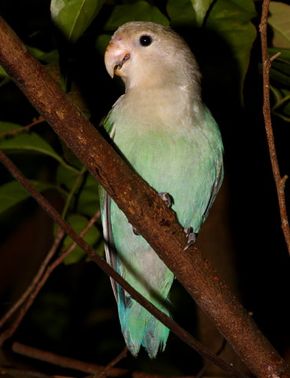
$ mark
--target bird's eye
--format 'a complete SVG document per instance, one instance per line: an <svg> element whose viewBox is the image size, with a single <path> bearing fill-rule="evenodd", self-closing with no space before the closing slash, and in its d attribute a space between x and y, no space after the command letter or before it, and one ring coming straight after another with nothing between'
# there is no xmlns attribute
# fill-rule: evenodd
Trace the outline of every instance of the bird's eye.
<svg viewBox="0 0 290 378"><path fill-rule="evenodd" d="M140 44L145 47L150 45L152 42L152 37L149 35L142 35L139 39Z"/></svg>

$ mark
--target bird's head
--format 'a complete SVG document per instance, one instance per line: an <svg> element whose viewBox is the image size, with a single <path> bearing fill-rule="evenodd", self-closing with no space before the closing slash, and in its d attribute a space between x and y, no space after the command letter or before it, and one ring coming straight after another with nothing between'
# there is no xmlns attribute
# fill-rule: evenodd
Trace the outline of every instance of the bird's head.
<svg viewBox="0 0 290 378"><path fill-rule="evenodd" d="M159 85L163 83L172 83L180 86L185 85L191 82L199 83L199 71L195 60L189 48L181 37L169 28L152 22L128 22L117 29L107 47L105 55L105 63L107 71L112 78L115 75L120 76L124 82L127 89L140 85L144 87Z"/></svg>

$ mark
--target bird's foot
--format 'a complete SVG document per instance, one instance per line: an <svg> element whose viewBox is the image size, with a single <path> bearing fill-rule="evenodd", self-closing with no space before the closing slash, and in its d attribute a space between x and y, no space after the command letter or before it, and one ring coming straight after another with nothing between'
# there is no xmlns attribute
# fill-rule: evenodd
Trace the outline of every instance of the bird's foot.
<svg viewBox="0 0 290 378"><path fill-rule="evenodd" d="M192 227L187 227L189 228L184 228L184 231L186 235L187 241L187 243L184 249L185 250L186 250L191 246L194 244L195 244L197 235L196 232L195 234Z"/></svg>
<svg viewBox="0 0 290 378"><path fill-rule="evenodd" d="M162 192L158 193L158 194L165 203L168 208L171 208L174 202L172 197L169 193L165 192Z"/></svg>

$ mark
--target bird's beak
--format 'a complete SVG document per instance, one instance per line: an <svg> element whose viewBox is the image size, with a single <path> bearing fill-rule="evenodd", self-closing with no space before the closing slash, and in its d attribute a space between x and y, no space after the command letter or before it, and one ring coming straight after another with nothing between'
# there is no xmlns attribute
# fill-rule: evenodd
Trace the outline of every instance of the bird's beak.
<svg viewBox="0 0 290 378"><path fill-rule="evenodd" d="M105 54L105 63L106 69L109 74L112 78L116 75L118 76L122 76L122 74L121 70L125 62L127 62L130 58L130 54L127 49L121 46L117 43L113 41L111 41L107 47Z"/></svg>

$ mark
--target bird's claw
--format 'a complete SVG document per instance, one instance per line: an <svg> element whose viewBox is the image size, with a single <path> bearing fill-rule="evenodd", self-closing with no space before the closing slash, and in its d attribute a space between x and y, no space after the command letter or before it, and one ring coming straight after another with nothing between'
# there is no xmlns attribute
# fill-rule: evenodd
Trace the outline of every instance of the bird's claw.
<svg viewBox="0 0 290 378"><path fill-rule="evenodd" d="M162 192L158 193L158 194L165 203L168 208L171 208L174 202L172 197L169 193L165 192Z"/></svg>
<svg viewBox="0 0 290 378"><path fill-rule="evenodd" d="M186 235L187 241L187 243L184 249L185 250L186 250L196 242L196 232L195 234L192 227L187 227L189 228L184 228L184 231Z"/></svg>

